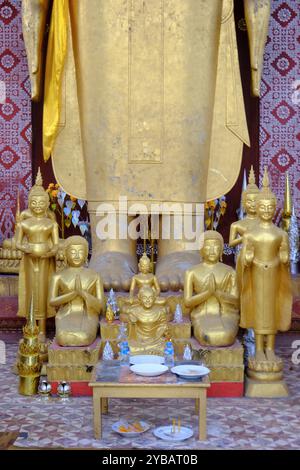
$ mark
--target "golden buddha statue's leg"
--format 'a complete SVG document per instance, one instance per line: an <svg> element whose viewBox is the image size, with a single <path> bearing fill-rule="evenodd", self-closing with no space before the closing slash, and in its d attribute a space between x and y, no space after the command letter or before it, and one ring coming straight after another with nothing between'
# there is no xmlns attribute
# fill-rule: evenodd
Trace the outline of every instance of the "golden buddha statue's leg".
<svg viewBox="0 0 300 470"><path fill-rule="evenodd" d="M276 362L276 360L278 360L275 354L275 334L269 334L271 335L266 335L266 345L265 354L268 361L272 362Z"/></svg>
<svg viewBox="0 0 300 470"><path fill-rule="evenodd" d="M188 240L185 234L185 229L183 219L181 220L171 215L170 218L170 236L168 239L164 239L162 232L158 244L158 260L156 269L156 273L160 286L163 291L172 290L178 290L183 288L185 271L196 264L200 263L201 259L199 252L199 249L189 249L189 244L194 240ZM192 220L191 226L195 231L196 223L196 216L191 216ZM200 230L197 230L198 233L203 232L203 227L200 227ZM175 239L177 233L180 238L181 235L181 239ZM163 216L160 226L163 227Z"/></svg>
<svg viewBox="0 0 300 470"><path fill-rule="evenodd" d="M255 333L255 340L256 350L255 357L257 361L265 361L266 359L266 357L264 351L264 335Z"/></svg>
<svg viewBox="0 0 300 470"><path fill-rule="evenodd" d="M90 263L90 267L100 273L105 290L109 290L112 286L115 290L129 290L132 276L137 272L136 241L127 237L123 239L120 235L121 230L125 236L128 232L128 226L133 218L129 217L125 214L119 215L116 212L110 221L106 216L99 216L94 212L90 211L91 223L95 230L92 230L92 235L93 251ZM100 238L100 233L107 229L113 230L108 234L108 238L104 240ZM110 225L105 227L106 222Z"/></svg>

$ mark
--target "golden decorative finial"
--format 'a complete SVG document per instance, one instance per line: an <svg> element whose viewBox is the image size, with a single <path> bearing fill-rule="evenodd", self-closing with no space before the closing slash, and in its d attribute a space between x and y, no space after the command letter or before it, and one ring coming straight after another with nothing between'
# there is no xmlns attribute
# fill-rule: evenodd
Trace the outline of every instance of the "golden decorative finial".
<svg viewBox="0 0 300 470"><path fill-rule="evenodd" d="M262 189L264 192L268 192L270 190L269 177L267 167L266 165L264 168L264 173L262 183Z"/></svg>
<svg viewBox="0 0 300 470"><path fill-rule="evenodd" d="M289 176L288 172L286 172L285 179L285 188L284 207L284 214L287 216L291 216L292 214L292 205L293 207L292 201L290 183Z"/></svg>
<svg viewBox="0 0 300 470"><path fill-rule="evenodd" d="M17 202L15 218L15 228L18 223L19 223L20 219L20 193L18 188L17 195Z"/></svg>
<svg viewBox="0 0 300 470"><path fill-rule="evenodd" d="M43 186L43 181L41 171L39 166L38 169L38 170L35 182L36 187L37 186Z"/></svg>
<svg viewBox="0 0 300 470"><path fill-rule="evenodd" d="M36 326L35 321L34 315L33 300L33 296L32 294L30 305L30 309L28 319L28 327L32 329Z"/></svg>
<svg viewBox="0 0 300 470"><path fill-rule="evenodd" d="M140 259L141 262L149 262L149 264L151 260L150 259L147 255L145 251Z"/></svg>
<svg viewBox="0 0 300 470"><path fill-rule="evenodd" d="M282 229L288 232L289 230L292 212L293 212L293 207L291 193L290 183L289 176L288 172L286 172L285 177L285 185L284 204L281 225Z"/></svg>
<svg viewBox="0 0 300 470"><path fill-rule="evenodd" d="M271 191L267 166L265 166L264 169L264 173L262 182L262 186L259 196L258 194L258 199L263 199L267 198L268 199L273 199L276 203L276 198L275 194Z"/></svg>
<svg viewBox="0 0 300 470"><path fill-rule="evenodd" d="M255 173L253 167L253 165L251 165L250 171L249 173L248 184L255 185Z"/></svg>
<svg viewBox="0 0 300 470"><path fill-rule="evenodd" d="M107 305L106 316L106 320L108 323L112 323L114 320L114 313L110 304Z"/></svg>

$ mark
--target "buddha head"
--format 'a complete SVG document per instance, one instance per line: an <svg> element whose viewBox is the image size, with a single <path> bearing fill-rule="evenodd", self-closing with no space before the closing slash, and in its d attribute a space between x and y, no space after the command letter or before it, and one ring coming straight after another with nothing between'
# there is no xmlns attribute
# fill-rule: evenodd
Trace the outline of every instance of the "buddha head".
<svg viewBox="0 0 300 470"><path fill-rule="evenodd" d="M267 222L272 221L276 210L276 197L274 193L270 190L268 173L266 167L265 167L262 185L262 189L257 199L256 206L257 214L259 218L263 221Z"/></svg>
<svg viewBox="0 0 300 470"><path fill-rule="evenodd" d="M218 232L214 230L209 230L204 232L204 241L203 246L201 250L201 254L204 261L209 264L215 264L222 260L222 256L224 244L223 236Z"/></svg>
<svg viewBox="0 0 300 470"><path fill-rule="evenodd" d="M79 267L83 266L87 259L88 253L88 243L86 239L80 236L71 236L66 239L65 244L65 253L67 262L69 266L74 267Z"/></svg>
<svg viewBox="0 0 300 470"><path fill-rule="evenodd" d="M139 290L138 297L139 301L142 306L146 309L148 310L151 309L155 301L156 296L153 290L150 286L144 286Z"/></svg>
<svg viewBox="0 0 300 470"><path fill-rule="evenodd" d="M42 178L41 173L39 168L36 179L35 185L34 185L29 192L28 201L28 206L30 210L34 216L39 217L45 216L49 207L50 202L48 193L44 190Z"/></svg>
<svg viewBox="0 0 300 470"><path fill-rule="evenodd" d="M259 189L255 183L255 174L253 168L253 166L251 166L248 182L247 188L243 191L242 196L242 204L243 208L247 214L256 215L256 201L258 196L260 192Z"/></svg>
<svg viewBox="0 0 300 470"><path fill-rule="evenodd" d="M143 255L140 259L138 265L139 271L144 274L150 273L151 271L151 263L150 258L145 254L147 253L143 253Z"/></svg>

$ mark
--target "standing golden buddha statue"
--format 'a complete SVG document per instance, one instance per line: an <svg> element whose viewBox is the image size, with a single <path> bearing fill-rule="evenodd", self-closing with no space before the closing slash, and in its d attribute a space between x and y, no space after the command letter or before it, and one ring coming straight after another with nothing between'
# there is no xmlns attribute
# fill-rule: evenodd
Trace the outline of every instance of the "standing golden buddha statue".
<svg viewBox="0 0 300 470"><path fill-rule="evenodd" d="M191 217L196 217L196 204L219 197L231 190L239 173L244 143L250 145L245 113L236 37L233 0L150 0L112 0L53 0L46 61L43 125L44 159L51 157L57 179L66 192L88 201L93 241L92 266L100 272L107 289L128 290L132 274L136 272L136 239L120 237L100 239L96 235L96 228L106 215L99 215L99 203L107 203L118 220L128 229L130 217L140 212L120 209L119 196L125 197L131 207L141 202L148 212L154 202L160 215L164 213L164 204L190 205ZM156 274L162 290L182 288L185 270L199 262L198 250L186 248L189 238L177 239L175 232L184 226L172 211L171 219L176 228L168 239L159 238ZM33 99L38 99L41 85L41 51L49 0L22 0L23 32L27 52ZM267 36L271 0L244 0L247 29L249 37L253 94L258 97L264 47Z"/></svg>
<svg viewBox="0 0 300 470"><path fill-rule="evenodd" d="M99 322L99 315L104 306L105 302L104 292L102 283L99 274L90 269L84 267L88 254L88 243L82 236L72 236L65 240L65 250L67 267L53 275L49 291L49 302L51 306L58 309L55 320L56 326L56 341L61 346L83 346L90 345L96 338Z"/></svg>
<svg viewBox="0 0 300 470"><path fill-rule="evenodd" d="M203 260L200 264L187 271L185 276L184 297L185 305L191 309L191 317L193 328L195 338L203 345L214 346L228 346L234 343L238 331L239 321L239 297L236 279L236 274L233 268L220 262L222 256L224 243L222 235L215 231L209 230L204 233L204 243L201 253Z"/></svg>
<svg viewBox="0 0 300 470"><path fill-rule="evenodd" d="M30 307L31 298L33 301L34 317L37 320L40 332L40 341L44 342L46 335L46 319L55 315L55 310L48 303L48 287L52 274L55 270L55 258L59 242L58 227L56 221L49 217L49 208L50 202L48 193L44 189L41 174L39 169L36 179L35 185L31 188L28 198L28 208L20 214L20 220L16 229L16 247L24 254L20 263L19 278L19 295L18 293L19 305L18 316L27 317Z"/></svg>
<svg viewBox="0 0 300 470"><path fill-rule="evenodd" d="M229 246L234 247L242 243L243 239L242 238L244 233L251 228L257 223L256 202L257 196L259 193L259 189L255 183L255 174L252 165L251 167L248 182L247 188L243 191L242 196L242 206L246 213L246 217L235 222L231 224L230 230L229 241Z"/></svg>
<svg viewBox="0 0 300 470"><path fill-rule="evenodd" d="M249 358L248 367L248 379L246 392L248 396L284 396L288 393L282 381L281 383L283 363L275 354L275 338L277 331L286 331L290 328L292 304L292 294L289 267L289 242L287 233L273 224L272 220L276 209L276 198L269 188L269 180L266 168L263 179L263 186L256 203L258 219L258 223L243 235L243 247L240 255L242 267L241 278L241 315L240 326L244 328L253 328L255 335L255 344L256 348L255 357Z"/></svg>

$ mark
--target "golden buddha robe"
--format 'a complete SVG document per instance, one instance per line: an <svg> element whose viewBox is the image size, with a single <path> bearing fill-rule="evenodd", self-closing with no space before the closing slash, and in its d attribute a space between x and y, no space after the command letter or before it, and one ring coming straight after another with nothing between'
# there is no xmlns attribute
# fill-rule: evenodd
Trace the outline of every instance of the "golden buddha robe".
<svg viewBox="0 0 300 470"><path fill-rule="evenodd" d="M131 353L135 354L144 352L147 353L163 353L165 342L165 335L168 330L166 309L164 306L154 305L150 309L146 309L139 305L135 306L135 305L128 309L128 317L129 331L128 336Z"/></svg>
<svg viewBox="0 0 300 470"><path fill-rule="evenodd" d="M46 77L46 89L56 85L55 67L59 46L64 46L67 33L66 59L62 92L62 106L58 131L52 156L56 179L67 192L89 201L89 209L92 214L100 201L118 203L119 195L127 196L129 202L157 203L168 202L198 202L215 198L229 191L234 184L239 173L243 143L250 145L245 115L238 59L233 8L233 0L127 0L85 0L64 2L64 17L57 14L58 1L54 0L48 50ZM49 100L45 102L44 119L44 152L47 157L51 150L47 132L53 128L53 114L46 112L53 104Z"/></svg>

